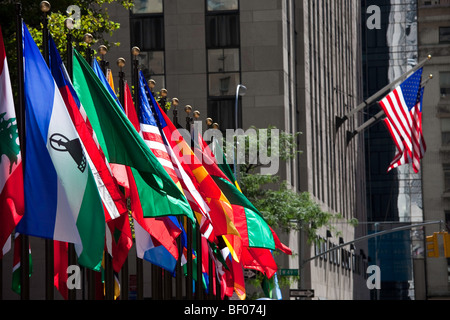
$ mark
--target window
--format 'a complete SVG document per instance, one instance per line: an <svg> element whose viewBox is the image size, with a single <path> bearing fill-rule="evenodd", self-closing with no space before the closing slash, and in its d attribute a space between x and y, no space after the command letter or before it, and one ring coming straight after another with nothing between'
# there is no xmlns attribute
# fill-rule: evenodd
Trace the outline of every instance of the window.
<svg viewBox="0 0 450 320"><path fill-rule="evenodd" d="M134 14L155 13L162 13L163 11L163 7L162 0L134 0L134 5L132 9L132 13Z"/></svg>
<svg viewBox="0 0 450 320"><path fill-rule="evenodd" d="M448 164L443 164L444 178L444 191L445 193L450 192L450 164L446 163Z"/></svg>
<svg viewBox="0 0 450 320"><path fill-rule="evenodd" d="M153 78L156 82L156 90L165 87L165 48L163 2L162 0L136 0L130 12L130 34L131 46L136 46L140 48L140 53L138 57L139 67L142 71L146 79Z"/></svg>
<svg viewBox="0 0 450 320"><path fill-rule="evenodd" d="M237 10L238 8L238 0L207 0L207 11L211 11L230 10Z"/></svg>
<svg viewBox="0 0 450 320"><path fill-rule="evenodd" d="M133 45L137 45L141 51L160 50L164 50L164 20L162 16L157 16L153 17L134 17L130 19L131 35L131 41Z"/></svg>
<svg viewBox="0 0 450 320"><path fill-rule="evenodd" d="M450 146L450 118L441 118L441 136L442 142L441 142L443 146Z"/></svg>
<svg viewBox="0 0 450 320"><path fill-rule="evenodd" d="M449 98L450 96L450 72L439 72L439 80L441 97L444 98Z"/></svg>
<svg viewBox="0 0 450 320"><path fill-rule="evenodd" d="M219 123L219 130L231 129L235 128L235 97L231 98L210 98L208 101L208 108L207 106L208 117L212 118L214 122ZM242 115L240 106L238 104L238 127L242 127Z"/></svg>
<svg viewBox="0 0 450 320"><path fill-rule="evenodd" d="M240 82L241 77L240 72L240 42L239 13L238 0L206 0L207 12L206 11L205 24L206 30L205 37L207 52L208 92L208 116L218 123L221 130L235 128L236 89ZM238 97L238 126L241 127L241 99Z"/></svg>
<svg viewBox="0 0 450 320"><path fill-rule="evenodd" d="M206 45L208 48L231 47L235 47L239 46L240 39L239 34L239 17L237 13L233 13L231 14L222 14L208 15L206 18Z"/></svg>
<svg viewBox="0 0 450 320"><path fill-rule="evenodd" d="M439 30L439 43L450 43L450 27L440 27Z"/></svg>

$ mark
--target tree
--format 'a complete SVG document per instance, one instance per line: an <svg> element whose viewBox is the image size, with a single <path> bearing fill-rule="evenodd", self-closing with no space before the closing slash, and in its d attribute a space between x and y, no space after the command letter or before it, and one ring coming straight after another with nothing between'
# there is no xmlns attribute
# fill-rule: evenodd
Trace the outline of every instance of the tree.
<svg viewBox="0 0 450 320"><path fill-rule="evenodd" d="M258 173L264 165L255 154L256 149L260 156L262 151L268 157L276 157L285 162L295 158L302 153L297 147L296 141L301 132L293 134L278 130L270 125L268 128L260 129L252 127L244 134L245 139L237 138L231 143L225 145L225 150L229 151L227 162L231 163L230 159L234 159L231 153L238 140L240 144L245 143L245 148L241 148L245 153L245 162L239 165L240 178L239 185L244 194L261 213L269 225L287 233L301 230L305 232L309 243L319 242L318 229L324 227L339 234L333 226L332 222L343 217L339 214L333 214L322 210L318 203L314 201L308 192L298 192L290 187L286 181L281 180L280 175L266 175ZM246 281L255 287L260 288L267 285L268 281L263 275L259 274L255 279ZM287 286L293 281L298 280L299 276L278 276L280 287ZM354 224L354 220L348 222Z"/></svg>
<svg viewBox="0 0 450 320"><path fill-rule="evenodd" d="M48 29L64 61L66 57L67 36L68 30L65 26L65 20L70 17L74 19L75 25L72 31L73 47L78 49L84 56L87 45L83 40L84 35L89 32L93 37L93 43L100 42L108 47L121 45L118 43L113 43L106 40L105 35L112 35L114 31L120 28L120 24L111 20L107 10L106 4L118 3L126 9L132 8L133 4L133 0L60 0L51 2L51 10L48 15ZM14 93L17 94L17 78L16 27L16 1L10 0L0 0L0 18L2 31L5 41L5 48L10 68L10 75ZM22 17L37 45L42 47L42 36L43 20L39 5L41 1L31 0L22 0ZM70 5L72 11L66 12Z"/></svg>

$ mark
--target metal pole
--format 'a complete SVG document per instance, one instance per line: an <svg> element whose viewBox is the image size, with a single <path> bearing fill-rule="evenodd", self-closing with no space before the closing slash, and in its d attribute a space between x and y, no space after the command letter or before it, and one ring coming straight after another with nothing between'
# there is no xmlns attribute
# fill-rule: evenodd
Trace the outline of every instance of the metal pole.
<svg viewBox="0 0 450 320"><path fill-rule="evenodd" d="M45 261L46 282L45 280L46 296L46 300L53 300L54 298L53 280L54 276L54 249L53 240L47 239L45 241L46 263ZM43 53L43 57L48 67L49 65L49 41L48 18L48 13L50 10L50 3L46 1L42 1L40 4L40 8L42 12L43 33L42 37Z"/></svg>
<svg viewBox="0 0 450 320"><path fill-rule="evenodd" d="M335 250L339 249L350 244L358 242L383 235L386 234L399 231L406 230L416 227L427 225L436 224L441 224L444 222L441 220L435 220L437 221L432 221L423 223L413 224L405 226L395 228L378 232L358 238L353 240L336 246L319 254L307 259L303 260L302 266L308 262L327 254L332 251Z"/></svg>
<svg viewBox="0 0 450 320"><path fill-rule="evenodd" d="M73 19L69 18L65 20L65 25L69 31L68 30L67 37L67 42L66 46L67 50L66 57L67 61L66 65L66 69L68 73L70 79L73 80L73 56L72 37L71 30L73 27ZM68 243L68 266L77 264L77 259L74 244L72 243ZM68 300L76 300L76 289L68 289Z"/></svg>
<svg viewBox="0 0 450 320"><path fill-rule="evenodd" d="M202 242L201 237L200 226L199 224L195 225L197 226L195 234L195 240L197 244L197 271L196 269L197 275L196 292L195 297L198 301L199 300L203 299L203 291L202 293L203 288L202 283L203 283L202 278L203 280L202 267Z"/></svg>
<svg viewBox="0 0 450 320"><path fill-rule="evenodd" d="M182 268L181 263L183 252L183 250L181 241L181 237L180 235L177 239L177 244L179 255L176 267L176 298L177 300L181 300L183 295L182 294ZM178 216L178 220L180 224L182 223L181 219L183 218L179 217Z"/></svg>
<svg viewBox="0 0 450 320"><path fill-rule="evenodd" d="M382 118L385 114L384 110L381 110L380 112L373 116L363 124L352 132L348 131L347 132L347 144L349 143L352 138L372 125ZM421 88L425 86L428 82L430 80L434 77L431 73L428 78L422 82L420 86Z"/></svg>
<svg viewBox="0 0 450 320"><path fill-rule="evenodd" d="M16 24L17 58L18 80L18 103L16 112L17 118L18 130L20 142L22 159L23 169L25 168L26 151L25 130L25 98L24 87L23 48L22 43L23 39L22 28L22 8L21 3L16 3ZM29 300L29 263L22 263L20 280L21 278L21 300ZM23 235L21 243L21 262L29 261L29 239L27 235Z"/></svg>
<svg viewBox="0 0 450 320"><path fill-rule="evenodd" d="M397 83L402 81L408 77L412 73L419 69L424 65L431 59L431 55L428 55L426 58L413 68L408 71L390 83L370 97L361 103L355 108L342 117L335 116L335 121L336 132L342 124L357 112L368 106L372 103L381 95L385 92L393 87Z"/></svg>

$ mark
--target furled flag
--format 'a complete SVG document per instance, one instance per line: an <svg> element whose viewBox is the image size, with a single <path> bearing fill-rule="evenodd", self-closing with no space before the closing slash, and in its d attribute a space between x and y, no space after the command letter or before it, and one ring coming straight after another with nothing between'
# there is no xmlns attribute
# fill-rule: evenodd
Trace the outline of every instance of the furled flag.
<svg viewBox="0 0 450 320"><path fill-rule="evenodd" d="M182 183L190 183L195 187L186 190L192 195L199 193L210 209L207 213L209 221L211 222L215 236L230 234L239 235L233 221L233 212L230 203L203 166L181 134L175 127L163 110L157 103L147 86L146 87L146 94L150 102L150 106L155 115L155 118L160 129L164 134L167 142L170 146L171 154L176 157L179 167L182 167L187 175L187 177L182 177ZM194 198L201 209L201 201Z"/></svg>
<svg viewBox="0 0 450 320"><path fill-rule="evenodd" d="M187 201L182 192L175 184L139 135L122 110L108 92L90 67L78 52L74 49L73 76L75 89L85 110L98 139L100 145L110 163L116 163L125 165L131 168L137 187L144 215L150 217L173 215L186 215L194 222L194 217Z"/></svg>
<svg viewBox="0 0 450 320"><path fill-rule="evenodd" d="M22 217L24 213L23 176L22 161L16 117L7 61L1 30L0 27L0 259L10 248L12 232Z"/></svg>
<svg viewBox="0 0 450 320"><path fill-rule="evenodd" d="M86 157L86 151L77 132L61 95L49 69L25 24L23 24L24 66L24 75L27 160L25 164L24 186L26 212L15 230L23 234L66 242L74 243L79 265L95 270L99 270L103 255L105 232L105 219L102 202L93 175Z"/></svg>
<svg viewBox="0 0 450 320"><path fill-rule="evenodd" d="M105 157L103 152L98 143L97 139L84 110L73 87L52 37L49 40L50 64L50 69L73 122L83 144L87 152L86 157L94 174L94 177L105 208L105 220L108 222L119 217L123 214L127 213L127 209L125 199L119 190L119 186L113 176L108 162Z"/></svg>
<svg viewBox="0 0 450 320"><path fill-rule="evenodd" d="M416 71L398 86L379 102L386 115L385 123L397 148L397 152L395 157L389 166L388 171L401 165L407 163L412 163L415 174L420 170L420 162L426 150L426 146L422 132L422 103L423 89L421 86L421 82L423 67Z"/></svg>

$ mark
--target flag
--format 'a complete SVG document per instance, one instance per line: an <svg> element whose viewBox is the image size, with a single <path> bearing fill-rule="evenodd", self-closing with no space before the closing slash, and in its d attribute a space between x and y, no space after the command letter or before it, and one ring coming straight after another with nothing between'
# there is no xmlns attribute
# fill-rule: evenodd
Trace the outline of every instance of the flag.
<svg viewBox="0 0 450 320"><path fill-rule="evenodd" d="M177 220L171 216L167 216L152 218L144 218L143 210L133 175L130 168L123 166L128 180L126 190L130 200L131 206L131 212L135 228L136 249L138 258L143 259L173 273L178 259L179 254L176 239L181 233L180 227ZM124 100L125 104L124 109L128 118L135 129L141 134L139 121L128 84L125 82L125 95Z"/></svg>
<svg viewBox="0 0 450 320"><path fill-rule="evenodd" d="M23 24L24 66L24 78L26 129L27 137L26 141L27 159L25 166L24 184L26 212L15 230L23 234L66 242L74 243L80 265L95 270L100 268L104 246L105 230L105 220L102 202L92 173L86 158L86 152L53 77L25 24Z"/></svg>
<svg viewBox="0 0 450 320"><path fill-rule="evenodd" d="M193 215L188 203L180 189L176 186L136 131L121 108L117 104L94 73L92 69L75 49L73 71L74 87L84 107L104 153L109 162L125 165L131 168L136 185L144 215L150 217L173 215L186 215L194 222Z"/></svg>
<svg viewBox="0 0 450 320"><path fill-rule="evenodd" d="M167 149L171 156L176 162L179 169L180 180L186 191L186 195L189 199L194 211L199 210L201 214L205 214L210 222L214 231L215 236L230 234L239 234L233 222L233 214L231 206L228 200L213 180L194 153L181 134L176 128L165 113L157 103L143 78L142 72L140 78L141 86L145 88L145 93L150 102L149 106L155 115L155 119L161 134L164 134L164 140L168 145Z"/></svg>
<svg viewBox="0 0 450 320"><path fill-rule="evenodd" d="M257 209L240 190L230 168L226 162L222 151L216 139L212 140L217 154L222 154L223 160L220 169L214 154L200 135L198 135L198 144L196 144L202 154L203 163L205 167L211 175L217 184L225 194L232 205L235 222L243 243L241 244L246 247L257 248L263 248L271 250L277 249L291 256L292 250L283 244L282 244L275 232L268 224L265 220L262 215Z"/></svg>
<svg viewBox="0 0 450 320"><path fill-rule="evenodd" d="M422 132L422 103L423 89L421 86L421 81L423 68L420 68L393 90L379 102L386 115L385 123L397 148L397 152L395 157L389 166L388 171L405 163L411 163L416 174L420 168L420 161L423 157L426 147Z"/></svg>
<svg viewBox="0 0 450 320"><path fill-rule="evenodd" d="M22 217L24 213L23 176L22 161L19 138L12 91L2 33L0 27L0 260L4 253L9 251L11 241L10 237L15 227Z"/></svg>
<svg viewBox="0 0 450 320"><path fill-rule="evenodd" d="M67 285L68 275L67 271L68 267L68 243L59 241L53 241L54 259L54 285L63 298L66 300L68 299L68 287Z"/></svg>
<svg viewBox="0 0 450 320"><path fill-rule="evenodd" d="M127 212L125 200L119 189L119 186L114 178L109 164L99 144L84 110L73 87L71 82L52 37L49 38L50 66L53 76L73 122L83 144L87 152L86 157L94 174L94 177L105 208L105 218L106 222L110 221Z"/></svg>
<svg viewBox="0 0 450 320"><path fill-rule="evenodd" d="M15 234L14 245L13 267L12 272L13 272L12 277L12 289L15 293L20 294L21 292L21 242L23 237L24 236L16 232ZM33 272L33 268L31 252L31 248L29 246L29 276L30 278Z"/></svg>

